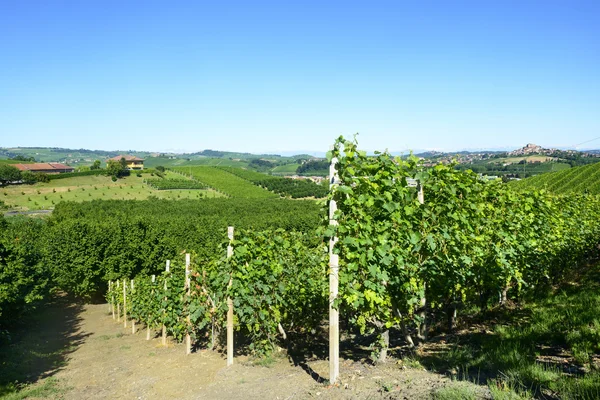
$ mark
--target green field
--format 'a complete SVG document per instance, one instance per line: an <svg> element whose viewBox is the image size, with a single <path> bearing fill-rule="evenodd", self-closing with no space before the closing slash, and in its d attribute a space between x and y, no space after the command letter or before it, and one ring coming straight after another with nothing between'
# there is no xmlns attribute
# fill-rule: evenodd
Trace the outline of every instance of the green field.
<svg viewBox="0 0 600 400"><path fill-rule="evenodd" d="M509 183L512 187L525 190L536 189L545 189L553 193L559 194L574 193L585 193L600 194L600 163L597 163L569 169L535 176L515 182Z"/></svg>
<svg viewBox="0 0 600 400"><path fill-rule="evenodd" d="M147 168L153 168L157 166L173 167L180 166L229 166L243 168L248 167L248 162L244 160L232 160L224 158L212 158L208 157L198 158L193 158L189 159L184 156L178 156L177 158L165 157L150 157L145 159L144 166Z"/></svg>
<svg viewBox="0 0 600 400"><path fill-rule="evenodd" d="M145 178L132 175L114 182L107 176L89 176L68 178L30 185L13 185L0 189L0 198L10 209L23 211L53 208L57 204L62 201L75 201L79 202L99 199L108 200L142 200L153 196L163 199L196 199L200 197L222 197L223 195L211 190L156 190L143 183ZM181 179L181 175L169 172L164 177Z"/></svg>
<svg viewBox="0 0 600 400"><path fill-rule="evenodd" d="M234 175L221 169L207 166L190 166L188 167L177 167L172 169L183 174L190 175L199 181L208 185L216 190L232 197L241 198L275 198L279 196L259 187L242 178Z"/></svg>
<svg viewBox="0 0 600 400"><path fill-rule="evenodd" d="M296 163L291 163L293 164L289 164L278 166L276 167L271 170L272 173L278 175L295 175L297 169L299 165Z"/></svg>

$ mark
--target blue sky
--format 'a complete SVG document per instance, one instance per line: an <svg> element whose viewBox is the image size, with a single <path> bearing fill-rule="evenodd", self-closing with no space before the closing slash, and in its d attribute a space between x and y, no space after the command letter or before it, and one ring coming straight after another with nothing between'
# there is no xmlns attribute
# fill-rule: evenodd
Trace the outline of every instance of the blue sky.
<svg viewBox="0 0 600 400"><path fill-rule="evenodd" d="M175 150L191 152L206 149L257 152L326 151L337 136L358 133L360 147L369 150L512 148L531 142L545 146L573 146L600 136L600 1L359 1L246 2L226 1L112 1L0 0L0 147L39 146L102 149ZM583 146L600 148L600 138Z"/></svg>

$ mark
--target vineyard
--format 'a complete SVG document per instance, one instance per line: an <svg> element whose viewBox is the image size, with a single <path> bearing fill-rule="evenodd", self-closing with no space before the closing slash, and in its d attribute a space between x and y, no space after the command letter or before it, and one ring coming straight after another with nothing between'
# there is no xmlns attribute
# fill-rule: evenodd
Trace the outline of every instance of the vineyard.
<svg viewBox="0 0 600 400"><path fill-rule="evenodd" d="M339 294L332 299L332 307L338 311L343 334L369 346L372 361L385 362L392 342L401 341L409 350L427 344L431 333L454 332L469 313L509 306L528 296L536 297L584 270L597 255L600 232L600 198L587 194L560 196L541 191L515 190L499 181L483 182L472 171L459 171L441 164L429 169L421 166L417 158L402 159L383 152L371 157L357 149L357 143L339 138L332 153L339 177L328 196L337 205L330 224L323 207L314 202L280 199L245 180L256 178L238 171L243 178L217 168L203 167L184 168L180 171L230 195L231 199L168 202L157 200L137 202L102 201L58 204L53 216L45 223L26 220L3 221L0 253L3 266L0 322L3 326L57 288L88 298L103 296L118 310L151 329L161 329L178 342L189 336L199 348L224 348L227 314L232 312L236 346L260 358L300 338L311 337L314 342L326 342L322 334L328 311L328 276L334 264L327 252L328 243L339 260ZM594 366L593 355L600 351L600 335L591 323L578 333L589 339L566 342L580 364ZM187 275L182 253L192 254ZM236 227L233 239L226 236L227 226ZM519 376L525 383L534 384L530 376ZM542 391L550 383L536 383ZM166 260L173 262L165 272Z"/></svg>
<svg viewBox="0 0 600 400"><path fill-rule="evenodd" d="M305 198L309 197L320 198L324 198L328 192L328 187L319 185L310 180L302 179L293 179L266 175L254 171L235 168L221 168L224 170L249 181L256 185L284 196L288 196L292 198Z"/></svg>
<svg viewBox="0 0 600 400"><path fill-rule="evenodd" d="M282 230L257 232L245 230L239 233L240 238L223 244L220 258L201 264L193 263L184 268L183 263L169 263L168 270L157 276L142 276L117 282L121 286L111 285L106 297L109 304L116 305L117 314L129 315L134 321L143 322L148 329L160 330L163 326L163 335L168 335L180 342L188 334L192 339L212 348L222 335L228 307L227 298L233 299L237 329L250 341L249 350L258 355L269 354L279 342L277 336L309 331L318 327L327 304L327 292L325 282L322 278L325 274L325 248L306 235L298 233L287 233ZM230 244L234 248L231 258L226 257L226 247ZM296 285L299 280L304 285Z"/></svg>
<svg viewBox="0 0 600 400"><path fill-rule="evenodd" d="M232 174L216 167L195 166L193 167L174 167L172 170L191 177L231 197L265 199L279 197L274 194L254 185L246 180Z"/></svg>
<svg viewBox="0 0 600 400"><path fill-rule="evenodd" d="M207 189L207 186L199 182L188 179L147 179L143 182L153 188L159 190L167 190L182 189L186 190L191 189Z"/></svg>
<svg viewBox="0 0 600 400"><path fill-rule="evenodd" d="M600 163L590 164L591 165L582 166L556 172L543 174L535 176L519 181L511 182L511 186L517 189L524 190L535 190L544 189L556 194L581 193L600 194Z"/></svg>

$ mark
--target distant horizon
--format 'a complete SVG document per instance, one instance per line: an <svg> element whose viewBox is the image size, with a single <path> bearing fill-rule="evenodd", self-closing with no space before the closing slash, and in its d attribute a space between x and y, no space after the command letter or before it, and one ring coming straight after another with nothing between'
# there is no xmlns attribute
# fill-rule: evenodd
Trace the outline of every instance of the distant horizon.
<svg viewBox="0 0 600 400"><path fill-rule="evenodd" d="M359 131L359 146L368 151L391 149L395 152L426 149L444 150L516 148L528 142L569 149L600 136L600 2L585 0L483 2L471 0L453 2L333 1L276 2L271 0L216 2L180 0L171 3L109 0L100 2L3 2L0 6L0 134L3 147L35 146L100 149L108 147L146 151L218 149L255 153L290 153L309 148L313 152L325 152L340 134L350 138Z"/></svg>
<svg viewBox="0 0 600 400"><path fill-rule="evenodd" d="M130 153L140 152L170 154L187 155L202 152L207 150L220 152L259 155L273 155L287 157L306 154L315 157L323 158L328 151L320 151L302 150L278 152L265 151L259 152L238 151L232 150L210 148L190 151L186 151L175 149L164 150L122 149L97 149L78 147L44 146L0 146L0 148L5 149L19 148L24 149L29 148L62 149L75 151L80 150L111 152ZM515 147L481 148L468 148L456 150L442 150L434 148L428 149L410 149L400 150L378 149L364 149L360 147L360 140L359 142L359 148L370 153L377 151L387 151L391 154L395 155L412 153L417 154L428 152L450 153L467 152L509 152L520 149L530 143L537 145L545 149L574 150L581 152L592 151L599 151L600 147L597 148L593 147L578 149L563 147L550 146L540 145L539 143L527 142L521 146Z"/></svg>

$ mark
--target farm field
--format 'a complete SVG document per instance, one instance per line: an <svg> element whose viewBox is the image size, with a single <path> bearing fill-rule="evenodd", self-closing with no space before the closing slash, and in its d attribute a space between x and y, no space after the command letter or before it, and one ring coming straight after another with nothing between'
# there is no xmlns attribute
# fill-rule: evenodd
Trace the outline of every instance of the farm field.
<svg viewBox="0 0 600 400"><path fill-rule="evenodd" d="M288 164L274 167L271 171L274 175L295 175L298 167L298 163L294 163L292 164Z"/></svg>
<svg viewBox="0 0 600 400"><path fill-rule="evenodd" d="M166 357L151 365L145 358L159 355L124 339L128 331L108 331L97 324L113 324L105 299L121 318L135 319L136 325L160 333L161 341L177 343L180 361L186 348L198 350L179 364L188 369L187 359L205 357L207 376L218 369L215 380L202 375L197 396L215 397L212 382L226 399L225 381L261 382L247 387L247 396L269 397L262 388L278 392L271 384L273 373L259 369L271 364L283 396L348 398L547 398L597 398L600 393L599 358L598 238L600 234L600 199L594 195L557 196L541 191L516 191L499 181L483 181L473 171L462 172L442 163L426 170L415 156L402 161L384 152L372 158L341 137L331 152L338 160L339 183L329 195L336 203L335 224L329 223L321 202L285 200L248 182L260 176L244 170L229 172L213 167L183 167L200 181L228 194L227 198L170 201L154 198L143 201L102 200L59 203L48 219L0 218L0 247L4 272L1 328L12 335L0 336L15 346L16 324L61 291L93 302L77 311L78 326L65 335L81 342L65 346L74 366L61 391L75 386L73 397L95 397L107 375L127 396L152 397L129 378L151 385L173 375L150 366L176 365ZM328 370L327 356L336 341L328 340L330 310L328 276L338 272L339 291L334 304L340 316L340 376ZM105 368L90 339L97 331L105 354L116 348L119 357L135 349L123 362L114 360ZM232 343L238 366L224 370L221 352ZM103 373L98 375L86 364L74 363L79 344L85 359L93 360ZM411 391L416 378L406 372L427 367L430 374ZM8 392L20 389L13 382L29 383L27 375L4 382ZM419 178L423 191L407 185L407 180ZM193 396L164 384L177 397ZM87 381L77 373L88 370L93 379ZM124 387L114 373L126 372ZM331 377L339 386L329 388L324 382ZM146 375L126 364L132 360ZM107 390L98 396L119 396ZM241 395L234 387L230 397Z"/></svg>
<svg viewBox="0 0 600 400"><path fill-rule="evenodd" d="M143 200L152 196L162 199L197 199L201 197L215 198L224 196L210 189L200 190L156 190L143 183L144 179L155 178L146 173L139 177L133 174L113 182L109 176L86 176L52 180L47 183L38 183L31 185L11 185L0 189L0 199L11 209L22 211L54 208L55 205L62 201L74 201L78 202L96 200ZM165 179L181 179L181 175L170 172L166 172Z"/></svg>
<svg viewBox="0 0 600 400"><path fill-rule="evenodd" d="M204 166L187 166L185 167L176 167L172 169L186 176L190 176L229 196L241 198L277 198L277 195L257 186L246 180L219 168Z"/></svg>
<svg viewBox="0 0 600 400"><path fill-rule="evenodd" d="M518 189L527 190L544 189L556 194L579 193L583 193L600 194L600 162L561 171L534 176L518 181L510 182L510 186Z"/></svg>

